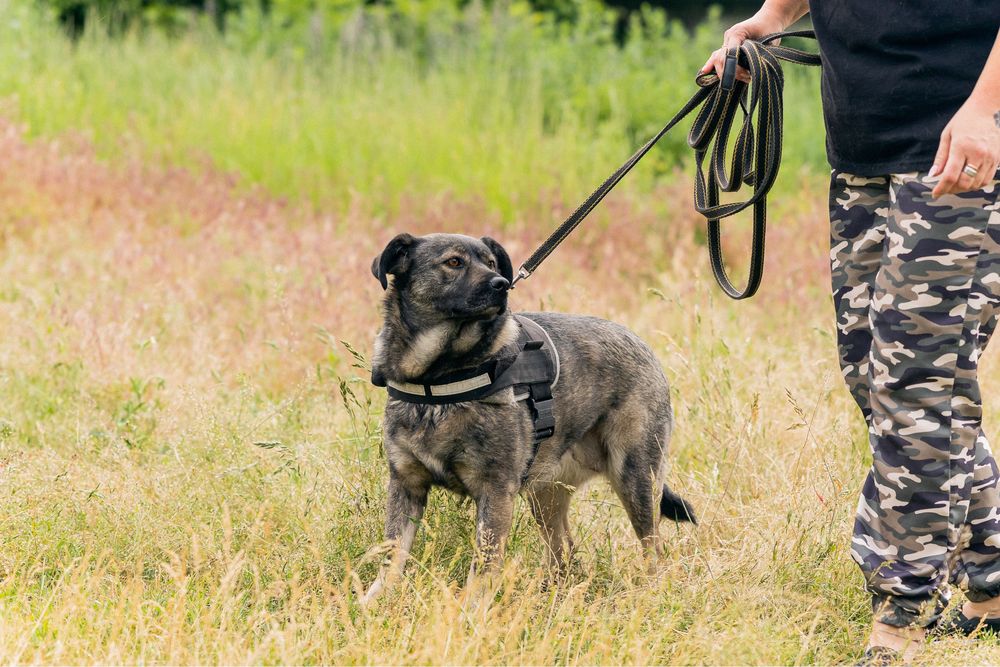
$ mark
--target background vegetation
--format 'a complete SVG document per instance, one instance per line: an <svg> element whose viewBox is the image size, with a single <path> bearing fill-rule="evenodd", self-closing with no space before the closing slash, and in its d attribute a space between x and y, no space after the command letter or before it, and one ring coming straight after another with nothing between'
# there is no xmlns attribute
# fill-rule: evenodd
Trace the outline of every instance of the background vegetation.
<svg viewBox="0 0 1000 667"><path fill-rule="evenodd" d="M318 17L322 20L341 20L358 8L378 8L404 15L410 12L416 3L410 0L42 0L36 0L39 4L53 11L63 25L74 33L78 32L89 18L110 22L113 28L138 25L175 29L201 16L211 18L219 29L225 29L228 19L248 13L263 14L280 23L297 22L309 17ZM617 11L621 19L645 6L669 11L674 16L696 21L703 16L706 4L695 0L605 0L604 5ZM533 11L546 13L562 21L573 21L579 16L580 2L576 0L525 0ZM723 0L717 4L735 12L750 13L760 4L757 0ZM476 0L447 0L448 4L462 9ZM495 4L497 0L481 0L487 7Z"/></svg>
<svg viewBox="0 0 1000 667"><path fill-rule="evenodd" d="M0 0L0 570L0 660L9 663L759 663L846 663L858 658L869 619L867 601L846 551L853 505L868 461L864 428L838 378L827 294L825 172L815 73L788 71L787 159L773 200L766 284L747 304L725 300L711 282L680 136L667 140L513 298L514 306L590 313L626 323L651 343L672 382L677 418L671 484L700 510L700 527L662 525L669 550L656 577L647 578L623 511L603 483L580 492L572 514L579 550L568 580L543 590L542 549L526 508L518 506L504 584L493 604L473 610L460 598L473 529L469 504L435 492L404 584L369 610L357 606L357 591L374 573L383 516L385 469L378 424L385 395L368 386L365 372L381 291L367 271L371 258L395 232L457 231L497 236L520 259L692 91L694 74L723 30L716 13L691 29L652 9L633 14L623 34L617 13L594 3L564 3L572 17L520 3L336 5L247 5L226 15L224 30L197 11L162 26L145 14L128 27L95 20L74 37L40 4ZM952 639L933 643L922 659L937 664L1000 663L1000 644ZM726 250L738 265L747 242L744 223L727 226ZM988 358L984 394L996 396L996 363ZM1000 405L989 402L986 424L995 424Z"/></svg>
<svg viewBox="0 0 1000 667"><path fill-rule="evenodd" d="M595 3L579 3L577 21L566 23L521 3L456 7L452 1L430 0L335 14L334 19L282 21L248 10L231 20L224 35L201 23L179 35L143 31L112 39L97 26L74 43L60 37L58 28L29 11L18 11L0 27L0 94L10 100L31 134L81 133L105 156L141 151L147 158L196 167L210 165L281 194L339 207L362 205L382 211L409 196L446 192L459 198L481 200L508 219L542 212L554 198L571 203L589 191L666 121L693 92L695 74L718 39L719 23L711 21L690 32L658 10L635 13L625 43L614 40L616 14ZM824 158L815 73L789 68L785 171L821 167ZM682 131L668 136L623 187L645 192L680 163L687 150Z"/></svg>

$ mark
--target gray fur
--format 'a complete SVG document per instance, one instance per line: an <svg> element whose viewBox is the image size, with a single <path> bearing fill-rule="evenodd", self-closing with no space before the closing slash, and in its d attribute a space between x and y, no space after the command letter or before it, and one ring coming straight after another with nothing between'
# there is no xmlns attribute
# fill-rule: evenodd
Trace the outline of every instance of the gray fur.
<svg viewBox="0 0 1000 667"><path fill-rule="evenodd" d="M395 543L394 559L369 590L365 600L373 599L401 569L426 504L428 490L433 484L473 498L477 507L477 541L482 565L491 566L500 558L511 523L515 495L525 494L547 544L550 565L562 568L572 541L567 520L571 494L594 476L605 475L623 504L637 536L652 556L659 552L658 522L662 515L677 520L695 520L691 508L664 486L666 452L673 424L668 383L651 349L627 328L598 318L554 313L522 313L548 331L561 360L560 379L553 389L556 427L554 435L541 443L533 459L532 424L526 404L514 402L511 389L483 401L434 406L389 400L384 415L383 431L390 476L385 540ZM511 265L506 253L494 240L436 234L418 238L400 234L373 263L372 272L386 287L383 308L384 322L375 344L373 377L407 383L421 376L427 379L480 365L517 338L517 325L507 308L507 292L489 284L499 275L511 280ZM453 257L463 266L448 266Z"/></svg>

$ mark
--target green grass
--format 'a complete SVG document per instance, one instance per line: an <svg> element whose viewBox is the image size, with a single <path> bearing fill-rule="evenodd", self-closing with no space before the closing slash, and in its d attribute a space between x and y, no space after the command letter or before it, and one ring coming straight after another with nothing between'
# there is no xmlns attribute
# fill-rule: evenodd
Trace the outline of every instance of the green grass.
<svg viewBox="0 0 1000 667"><path fill-rule="evenodd" d="M559 26L523 11L521 7L425 17L426 30L405 31L371 13L321 31L286 34L248 19L224 39L208 27L170 38L154 31L119 40L93 29L79 44L70 45L49 22L7 1L0 28L0 96L7 98L33 135L82 133L105 155L135 154L188 166L210 164L281 194L343 209L360 201L381 211L397 208L408 199L447 194L485 204L509 221L545 209L554 200L574 204L610 173L695 91L694 76L720 38L721 26L712 20L690 33L658 13L648 12L621 49L613 42L611 17L591 7L575 27ZM824 158L816 73L788 67L785 171L822 168ZM645 193L686 157L684 131L677 131L629 178L624 188Z"/></svg>

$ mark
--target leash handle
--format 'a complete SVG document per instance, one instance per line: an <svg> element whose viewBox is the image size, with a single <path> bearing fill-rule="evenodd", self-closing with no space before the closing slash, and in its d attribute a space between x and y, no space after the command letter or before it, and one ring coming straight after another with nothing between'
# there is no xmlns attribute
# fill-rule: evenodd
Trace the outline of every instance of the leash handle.
<svg viewBox="0 0 1000 667"><path fill-rule="evenodd" d="M720 83L721 89L725 91L731 91L736 80L736 75L738 63L739 51L738 47L733 47L727 50L723 73Z"/></svg>
<svg viewBox="0 0 1000 667"><path fill-rule="evenodd" d="M820 55L774 43L784 37L816 38L812 30L771 33L758 41L749 40L728 52L722 79L713 72L696 76L698 89L666 125L641 147L566 218L520 267L511 287L530 276L538 267L667 132L700 105L688 136L688 145L694 149L696 161L695 190L695 209L706 217L710 263L717 282L727 295L735 299L749 298L757 291L763 274L766 220L766 197L777 176L781 158L783 107L783 73L779 60L813 67L821 64ZM723 259L720 220L753 206L753 230L750 264L746 287L738 289L728 277ZM737 108L745 114L733 149L731 167L726 169L726 150ZM752 195L745 201L719 204L720 192L737 192L743 184L754 187ZM736 79L737 65L750 71L750 85ZM710 153L707 173L704 163Z"/></svg>

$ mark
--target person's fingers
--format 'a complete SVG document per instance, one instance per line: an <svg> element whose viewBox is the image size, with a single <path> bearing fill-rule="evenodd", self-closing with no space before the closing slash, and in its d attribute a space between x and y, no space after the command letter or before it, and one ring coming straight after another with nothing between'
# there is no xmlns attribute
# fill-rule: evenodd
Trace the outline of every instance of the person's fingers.
<svg viewBox="0 0 1000 667"><path fill-rule="evenodd" d="M979 171L980 182L978 184L977 189L981 189L986 187L995 180L997 179L997 171L1000 166L998 163L998 156L994 154L990 151L986 150L983 157Z"/></svg>
<svg viewBox="0 0 1000 667"><path fill-rule="evenodd" d="M705 73L709 72L715 69L716 60L722 49L715 49L710 55L706 61L705 65L701 68L700 72Z"/></svg>
<svg viewBox="0 0 1000 667"><path fill-rule="evenodd" d="M973 191L981 189L985 186L988 179L988 167L984 161L974 163L971 162L967 163L975 169L976 175L970 179L971 181L968 190Z"/></svg>
<svg viewBox="0 0 1000 667"><path fill-rule="evenodd" d="M965 159L963 153L958 148L955 142L950 142L950 147L948 153L947 160L941 169L941 174L940 179L932 192L932 196L936 198L942 195L954 192L959 185L961 177L966 176L961 172L965 164Z"/></svg>
<svg viewBox="0 0 1000 667"><path fill-rule="evenodd" d="M724 49L720 48L713 52L706 64L704 72L710 72L714 70L717 75L721 78L721 74L724 63Z"/></svg>
<svg viewBox="0 0 1000 667"><path fill-rule="evenodd" d="M740 47L748 37L748 29L742 24L737 24L724 32L723 47L713 52L699 72L703 74L714 71L721 81L724 72L727 52L731 49ZM745 83L749 83L751 79L749 71L742 67L737 67L736 79Z"/></svg>
<svg viewBox="0 0 1000 667"><path fill-rule="evenodd" d="M726 51L732 48L737 48L742 45L746 38L745 34L741 32L735 32L727 31L724 37L723 50Z"/></svg>
<svg viewBox="0 0 1000 667"><path fill-rule="evenodd" d="M726 58L726 48L715 51L700 71L702 74L714 71L721 81L724 70ZM737 68L736 78L741 81L748 83L750 82L750 74L748 70L742 67Z"/></svg>
<svg viewBox="0 0 1000 667"><path fill-rule="evenodd" d="M976 189L975 186L975 178L970 176L963 171L960 171L957 182L951 191L951 194L958 194Z"/></svg>
<svg viewBox="0 0 1000 667"><path fill-rule="evenodd" d="M992 180L995 173L992 159L984 151L975 162L970 161L966 163L973 166L978 174L971 180L974 180L969 190L979 190L984 188Z"/></svg>
<svg viewBox="0 0 1000 667"><path fill-rule="evenodd" d="M960 156L961 170L956 186L951 190L955 193L976 190L984 186L987 175L989 157L985 146L968 139L960 140L953 142L956 146L956 153Z"/></svg>
<svg viewBox="0 0 1000 667"><path fill-rule="evenodd" d="M730 49L734 48L738 49L748 37L746 30L738 25L727 31L724 36L724 45L719 54L721 62L717 68L717 73L721 80L725 65L726 57ZM750 72L745 68L738 66L736 73L736 79L745 83L750 83L751 79Z"/></svg>
<svg viewBox="0 0 1000 667"><path fill-rule="evenodd" d="M702 74L714 71L717 75L721 76L721 55L724 51L722 49L718 49L712 52L705 64L700 71Z"/></svg>
<svg viewBox="0 0 1000 667"><path fill-rule="evenodd" d="M728 29L724 34L723 46L721 50L721 66L717 73L721 79L725 63L727 53L732 49L738 49L747 38L747 31L743 24L738 24ZM740 68L737 68L737 78L740 78ZM746 80L750 80L748 74Z"/></svg>
<svg viewBox="0 0 1000 667"><path fill-rule="evenodd" d="M931 167L928 174L929 177L934 177L941 173L942 169L947 161L948 154L950 149L951 137L951 128L946 126L941 135L938 148Z"/></svg>

